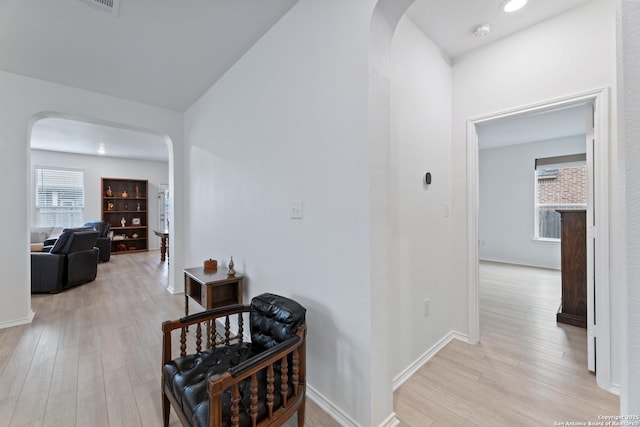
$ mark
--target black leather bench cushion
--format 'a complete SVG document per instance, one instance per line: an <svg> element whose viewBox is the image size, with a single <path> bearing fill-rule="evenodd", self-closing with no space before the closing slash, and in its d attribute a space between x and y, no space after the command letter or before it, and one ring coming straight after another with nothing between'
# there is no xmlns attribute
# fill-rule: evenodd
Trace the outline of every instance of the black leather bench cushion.
<svg viewBox="0 0 640 427"><path fill-rule="evenodd" d="M231 346L212 349L178 358L165 365L163 369L165 384L181 406L192 426L206 427L209 415L208 398L208 378L213 375L224 372L229 368L235 366L260 352L259 347L254 346L250 343L242 342ZM241 397L239 414L241 426L247 426L251 424L249 415L250 405L249 380L239 383ZM265 418L267 414L267 409L265 404L266 388L266 369L257 373L259 402L258 409L258 420ZM230 409L231 391L226 389L222 396L223 425L228 426L230 415ZM279 366L274 366L275 379L274 410L281 406L280 385L281 370ZM292 395L293 388L289 387L288 396ZM290 381L291 373L290 367L288 375Z"/></svg>

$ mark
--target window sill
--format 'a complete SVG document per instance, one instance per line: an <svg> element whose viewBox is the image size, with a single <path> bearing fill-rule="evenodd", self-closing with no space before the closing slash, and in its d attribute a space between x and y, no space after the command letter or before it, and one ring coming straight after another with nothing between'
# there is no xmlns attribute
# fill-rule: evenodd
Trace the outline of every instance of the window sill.
<svg viewBox="0 0 640 427"><path fill-rule="evenodd" d="M561 241L560 239L552 238L535 238L535 236L532 240L536 242L556 243L560 243Z"/></svg>

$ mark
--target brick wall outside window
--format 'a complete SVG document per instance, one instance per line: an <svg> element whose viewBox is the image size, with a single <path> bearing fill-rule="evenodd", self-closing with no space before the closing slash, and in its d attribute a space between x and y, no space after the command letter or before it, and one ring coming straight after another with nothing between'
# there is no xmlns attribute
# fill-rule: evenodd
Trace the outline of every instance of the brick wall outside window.
<svg viewBox="0 0 640 427"><path fill-rule="evenodd" d="M538 179L538 204L587 204L587 173L586 166L578 166L559 169L558 175L554 178L548 178Z"/></svg>
<svg viewBox="0 0 640 427"><path fill-rule="evenodd" d="M553 175L549 169L539 174L537 181L538 208L537 209L537 237L541 238L560 239L560 216L555 210L559 208L578 208L574 205L582 205L586 208L587 198L587 171L586 166L578 166L557 169L557 174Z"/></svg>

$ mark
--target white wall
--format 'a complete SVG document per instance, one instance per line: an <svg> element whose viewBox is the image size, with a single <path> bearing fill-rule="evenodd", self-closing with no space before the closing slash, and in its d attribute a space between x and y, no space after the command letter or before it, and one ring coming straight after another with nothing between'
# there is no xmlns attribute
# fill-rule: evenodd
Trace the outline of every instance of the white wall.
<svg viewBox="0 0 640 427"><path fill-rule="evenodd" d="M624 270L620 276L621 282L626 283L624 291L623 305L621 310L624 330L622 341L624 348L622 379L621 414L635 415L640 414L640 334L640 252L640 170L640 123L637 119L640 115L640 26L640 1L622 0L618 3L618 39L617 48L618 82L620 115L618 125L621 140L619 158L621 165L625 165L621 181L625 187L625 202L619 205L624 211L626 226L619 227L626 236L626 243L619 251L626 255Z"/></svg>
<svg viewBox="0 0 640 427"><path fill-rule="evenodd" d="M466 144L467 120L523 106L604 87L616 87L615 50L615 5L613 0L595 0L571 11L456 59L453 68L452 216L452 264L458 267L453 270L452 291L467 295L467 262L466 258L467 238L467 165ZM614 383L619 382L620 355L618 351L621 345L619 333L621 327L618 317L614 316L611 323L612 367L612 379ZM459 307L452 307L456 312L457 328L467 331L467 304L461 303ZM620 301L620 294L616 284L612 281L611 302ZM614 206L618 196L613 188L611 196ZM611 240L611 247L616 247L620 242ZM614 135L612 141L615 150L616 139Z"/></svg>
<svg viewBox="0 0 640 427"><path fill-rule="evenodd" d="M490 149L480 149L479 158L479 214L478 227L480 259L542 267L560 269L560 242L534 240L535 202L534 165L537 158L558 156L586 152L586 135L577 135L572 137L541 141Z"/></svg>
<svg viewBox="0 0 640 427"><path fill-rule="evenodd" d="M168 184L168 162L162 162L126 159L110 157L73 154L40 150L31 150L31 166L41 166L78 169L84 170L85 192L85 202L84 215L85 221L101 220L102 198L101 177L148 180L148 213L149 235L149 249L160 249L160 239L151 232L158 227L158 206L156 196L158 192L158 184ZM30 200L34 200L32 187ZM32 211L32 224L36 212Z"/></svg>
<svg viewBox="0 0 640 427"><path fill-rule="evenodd" d="M79 118L88 118L167 136L174 143L169 153L174 164L175 177L174 182L176 190L172 192L176 201L175 216L181 220L173 222L174 231L182 236L182 164L183 117L180 113L43 81L0 71L0 169L11 184L4 185L3 195L10 201L12 209L3 209L0 213L0 223L9 225L4 232L5 238L0 241L0 269L3 273L3 278L0 282L0 328L29 321L32 315L30 306L29 229L30 212L28 208L30 164L30 129L36 115L45 112L56 112ZM172 239L172 268L178 272L176 283L182 284L182 237Z"/></svg>
<svg viewBox="0 0 640 427"><path fill-rule="evenodd" d="M450 225L445 206L450 202L451 84L451 66L438 47L406 16L400 20L391 47L393 71L391 83L391 192L392 220L391 281L388 285L394 328L389 348L396 349L391 354L392 372L396 377L453 329L449 307L458 303L459 296L451 293L449 285L451 280L449 256L450 250ZM424 317L424 298L430 298L430 316ZM432 185L426 185L424 178L426 172L432 173Z"/></svg>
<svg viewBox="0 0 640 427"><path fill-rule="evenodd" d="M226 262L232 254L238 270L248 277L245 299L267 291L293 297L307 308L308 337L307 368L310 395L341 415L345 424L378 425L375 411L392 409L391 390L374 386L380 371L374 375L377 355L372 350L372 312L370 282L369 188L367 47L372 1L357 2L301 0L185 114L187 188L191 189L187 202L188 263L198 265L209 256ZM304 219L290 219L292 201L303 201Z"/></svg>

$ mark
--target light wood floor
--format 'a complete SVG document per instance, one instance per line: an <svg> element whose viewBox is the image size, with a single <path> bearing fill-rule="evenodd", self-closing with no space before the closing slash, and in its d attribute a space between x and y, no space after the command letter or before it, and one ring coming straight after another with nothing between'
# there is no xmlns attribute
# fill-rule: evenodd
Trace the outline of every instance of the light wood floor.
<svg viewBox="0 0 640 427"><path fill-rule="evenodd" d="M100 265L97 281L54 295L34 295L31 302L36 315L32 324L0 330L0 426L31 426L124 427L161 425L160 388L161 321L183 316L184 295L171 295L166 291L167 265L159 262L158 252L112 256L111 261ZM394 394L395 410L403 426L552 426L555 420L595 420L598 414L617 414L618 398L597 388L594 376L586 372L586 337L583 329L555 324L555 313L559 299L559 273L484 263L481 268L481 345L472 346L456 341L450 343ZM306 425L313 427L338 426L334 420L308 399ZM172 413L172 427L180 425ZM286 426L295 426L293 418Z"/></svg>
<svg viewBox="0 0 640 427"><path fill-rule="evenodd" d="M586 366L586 330L556 323L555 316L560 300L560 273L556 271L491 263L480 263L480 344L475 346L453 340L394 393L395 411L403 426L423 427L480 426L554 426L554 421L597 421L598 415L614 415L619 413L619 398L598 388L593 374L588 373Z"/></svg>
<svg viewBox="0 0 640 427"><path fill-rule="evenodd" d="M157 427L162 425L160 382L161 348L161 323L165 320L178 318L184 315L184 295L169 295L166 289L168 278L167 264L159 261L159 252L153 252L111 256L110 262L100 264L96 281L53 295L32 295L32 306L37 315L31 324L0 330L0 427L28 426L127 427L144 426ZM308 399L305 424L314 427L339 425ZM172 411L172 426L180 426ZM296 425L294 416L285 426L290 427ZM191 312L197 311L197 306L192 306Z"/></svg>

